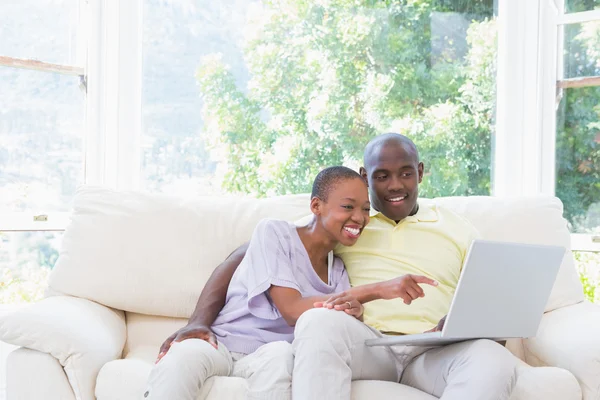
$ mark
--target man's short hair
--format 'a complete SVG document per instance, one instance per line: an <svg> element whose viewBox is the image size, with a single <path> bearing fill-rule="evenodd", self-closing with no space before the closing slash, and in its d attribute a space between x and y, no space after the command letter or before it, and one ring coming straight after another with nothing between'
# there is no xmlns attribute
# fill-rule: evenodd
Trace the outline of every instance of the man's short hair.
<svg viewBox="0 0 600 400"><path fill-rule="evenodd" d="M342 166L333 166L324 169L317 175L313 183L312 189L311 198L316 197L324 201L326 201L331 190L338 184L343 181L357 178L362 179L361 175L349 168Z"/></svg>

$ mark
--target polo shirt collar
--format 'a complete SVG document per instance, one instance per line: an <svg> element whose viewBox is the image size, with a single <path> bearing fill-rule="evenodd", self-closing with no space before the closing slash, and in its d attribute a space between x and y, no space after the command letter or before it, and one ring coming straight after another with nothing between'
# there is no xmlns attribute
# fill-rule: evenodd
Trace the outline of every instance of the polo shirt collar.
<svg viewBox="0 0 600 400"><path fill-rule="evenodd" d="M405 220L411 222L436 222L439 218L436 207L432 204L426 203L428 202L418 201L419 209L415 215L406 217ZM371 208L370 215L371 218L381 218L393 222L395 225L395 220L394 222L381 213L373 208Z"/></svg>

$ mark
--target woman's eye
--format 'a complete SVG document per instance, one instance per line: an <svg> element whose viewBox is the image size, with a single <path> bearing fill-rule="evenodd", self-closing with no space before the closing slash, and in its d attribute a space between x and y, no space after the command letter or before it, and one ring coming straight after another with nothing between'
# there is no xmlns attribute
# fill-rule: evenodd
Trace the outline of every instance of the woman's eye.
<svg viewBox="0 0 600 400"><path fill-rule="evenodd" d="M411 173L403 173L402 176L405 177L409 177L413 174Z"/></svg>
<svg viewBox="0 0 600 400"><path fill-rule="evenodd" d="M372 210L369 208L364 208L363 210L366 212L370 212Z"/></svg>
<svg viewBox="0 0 600 400"><path fill-rule="evenodd" d="M349 205L342 205L343 208L351 210L352 208L353 210L353 206Z"/></svg>

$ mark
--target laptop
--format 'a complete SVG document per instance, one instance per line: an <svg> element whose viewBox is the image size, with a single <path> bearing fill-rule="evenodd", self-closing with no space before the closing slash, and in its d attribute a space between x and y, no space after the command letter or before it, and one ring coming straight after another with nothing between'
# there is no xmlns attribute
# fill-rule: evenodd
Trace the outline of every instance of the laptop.
<svg viewBox="0 0 600 400"><path fill-rule="evenodd" d="M457 342L483 338L495 340L505 340L511 338L523 338L535 336L565 252L565 248L557 246L536 245L480 240L474 240L469 249L460 279L442 331L407 335L385 335L381 338L366 340L367 346L395 345L428 346L439 346Z"/></svg>

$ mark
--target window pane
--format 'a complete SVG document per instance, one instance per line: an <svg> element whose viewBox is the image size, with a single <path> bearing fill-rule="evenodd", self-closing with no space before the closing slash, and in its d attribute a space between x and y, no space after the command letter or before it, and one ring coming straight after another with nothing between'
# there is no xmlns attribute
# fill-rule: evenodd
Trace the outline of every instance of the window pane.
<svg viewBox="0 0 600 400"><path fill-rule="evenodd" d="M0 232L0 304L11 304L37 301L41 299L47 286L49 274L57 259L60 245L63 236L62 232Z"/></svg>
<svg viewBox="0 0 600 400"><path fill-rule="evenodd" d="M25 211L39 212L66 211L70 209L71 200L77 186L83 182L83 150L82 143L84 124L84 94L79 88L78 77L4 67L0 67L0 175L0 212Z"/></svg>
<svg viewBox="0 0 600 400"><path fill-rule="evenodd" d="M79 0L2 0L0 4L0 13L2 20L0 27L0 55L13 57L37 59L42 61L63 64L76 64L76 58L75 54L79 13Z"/></svg>
<svg viewBox="0 0 600 400"><path fill-rule="evenodd" d="M231 0L218 2L205 0L171 2L144 0L143 145L142 186L153 191L204 193L223 191L268 195L310 191L312 180L321 167L340 164L358 168L365 144L376 134L392 130L409 135L418 144L427 173L420 192L425 196L483 194L490 193L490 163L495 101L496 53L496 30L493 1L424 1L417 7L367 0L356 2L330 2Z"/></svg>
<svg viewBox="0 0 600 400"><path fill-rule="evenodd" d="M600 7L600 0L565 0L565 12L569 13L578 12L588 11L593 10Z"/></svg>
<svg viewBox="0 0 600 400"><path fill-rule="evenodd" d="M564 28L564 77L568 78L600 75L600 21L595 21L579 24L566 25Z"/></svg>
<svg viewBox="0 0 600 400"><path fill-rule="evenodd" d="M573 233L600 233L600 87L591 87L587 88L575 88L565 90L558 112L557 121L557 171L556 194L564 204L566 217L570 224L570 228Z"/></svg>

